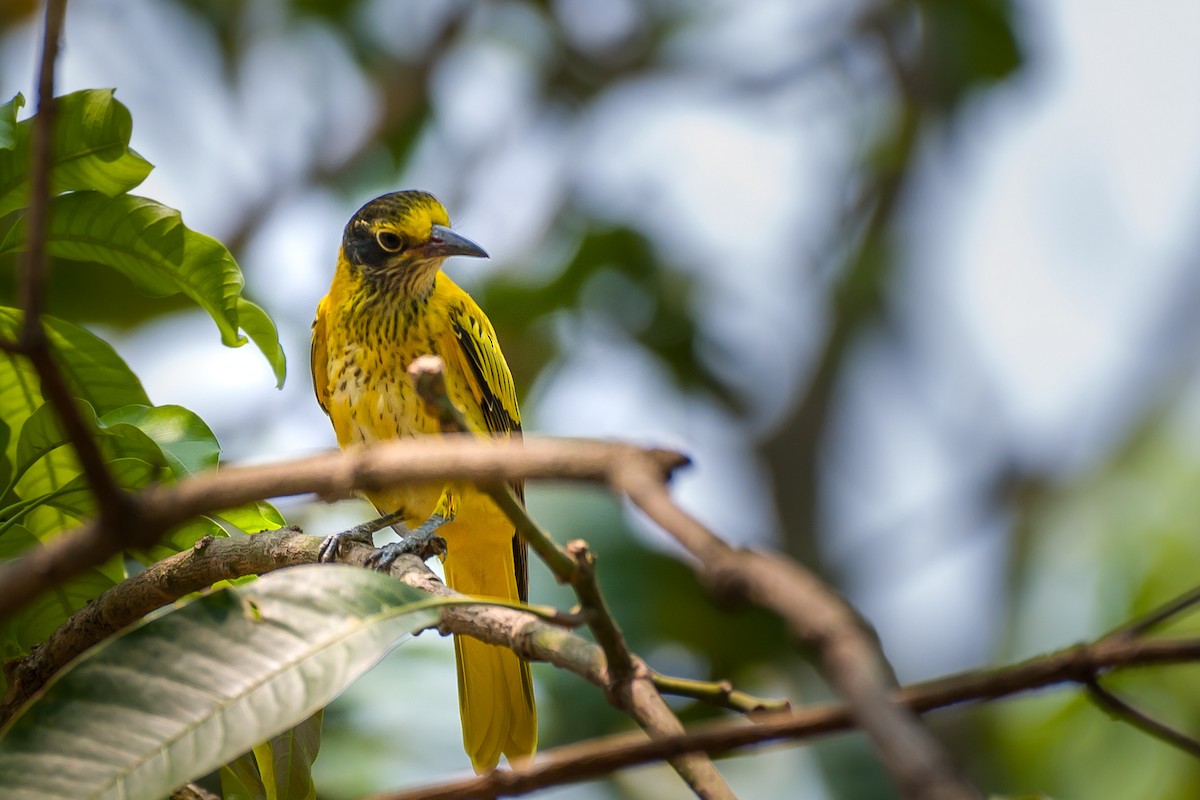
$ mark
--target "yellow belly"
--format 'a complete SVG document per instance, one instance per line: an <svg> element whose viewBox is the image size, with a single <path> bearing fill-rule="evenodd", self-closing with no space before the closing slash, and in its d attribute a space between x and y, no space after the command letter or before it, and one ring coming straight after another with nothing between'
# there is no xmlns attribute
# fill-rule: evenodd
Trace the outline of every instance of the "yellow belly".
<svg viewBox="0 0 1200 800"><path fill-rule="evenodd" d="M330 360L330 385L329 412L339 445L368 444L400 438L440 434L438 420L426 411L424 403L416 394L405 371L395 362L386 364L373 351L350 345ZM508 546L514 532L512 524L490 499L472 485L438 483L398 486L364 495L381 514L403 511L404 523L413 528L429 520L448 485L458 503L456 518L439 529L439 535L446 539L451 554L458 554L460 563L469 558L468 552L480 547ZM448 376L451 388L458 383Z"/></svg>

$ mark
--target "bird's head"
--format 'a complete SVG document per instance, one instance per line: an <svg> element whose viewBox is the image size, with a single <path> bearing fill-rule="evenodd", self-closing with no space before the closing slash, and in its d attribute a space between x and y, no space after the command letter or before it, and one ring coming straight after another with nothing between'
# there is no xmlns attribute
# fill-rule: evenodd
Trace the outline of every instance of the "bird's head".
<svg viewBox="0 0 1200 800"><path fill-rule="evenodd" d="M447 212L438 200L426 192L409 190L386 194L369 201L356 212L345 227L342 248L347 265L363 280L379 289L412 297L424 296L430 291L440 266L448 256L487 257L487 253L476 243L452 230Z"/></svg>

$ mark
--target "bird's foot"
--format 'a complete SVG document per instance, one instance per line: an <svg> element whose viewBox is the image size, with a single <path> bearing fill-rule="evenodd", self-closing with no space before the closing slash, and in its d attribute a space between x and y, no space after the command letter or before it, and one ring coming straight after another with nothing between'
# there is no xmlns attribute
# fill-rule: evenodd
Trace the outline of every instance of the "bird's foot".
<svg viewBox="0 0 1200 800"><path fill-rule="evenodd" d="M444 558L447 552L446 540L437 535L437 530L451 520L439 514L435 514L418 528L408 532L399 542L385 544L367 559L367 566L381 572L388 571L396 559L403 555L416 555L424 561L434 556Z"/></svg>
<svg viewBox="0 0 1200 800"><path fill-rule="evenodd" d="M361 543L370 547L374 547L373 534L386 527L400 525L403 517L403 511L397 511L355 526L348 530L329 535L322 542L318 551L318 563L330 563L335 561L343 543Z"/></svg>

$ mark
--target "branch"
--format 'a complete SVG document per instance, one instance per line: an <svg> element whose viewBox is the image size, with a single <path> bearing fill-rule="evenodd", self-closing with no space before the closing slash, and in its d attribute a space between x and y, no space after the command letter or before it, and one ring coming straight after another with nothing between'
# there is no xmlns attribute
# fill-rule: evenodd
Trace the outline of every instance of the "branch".
<svg viewBox="0 0 1200 800"><path fill-rule="evenodd" d="M33 120L31 151L29 203L26 221L28 244L21 272L21 293L25 316L19 346L27 351L37 345L44 346L44 334L40 320L45 298L46 266L45 245L46 220L50 196L49 179L52 141L57 108L54 95L55 69L65 14L66 0L48 0L46 5L42 47L38 77L38 108Z"/></svg>
<svg viewBox="0 0 1200 800"><path fill-rule="evenodd" d="M189 550L160 561L103 593L56 630L43 646L5 666L10 687L0 706L0 725L35 693L58 670L92 646L142 617L191 593L207 589L217 581L270 572L285 567L316 563L322 537L304 535L292 527L250 535L216 539L205 537ZM528 659L551 663L577 673L603 689L607 677L601 648L529 612L482 603L443 607L439 627L444 632L473 636L485 642L509 647ZM468 598L449 589L415 556L401 556L391 567L390 574L411 586L438 597ZM375 549L361 543L345 543L339 550L337 561L363 567Z"/></svg>
<svg viewBox="0 0 1200 800"><path fill-rule="evenodd" d="M510 485L504 482L478 485L497 505L513 524L517 534L543 558L560 582L569 583L577 596L584 618L604 653L607 677L604 688L610 703L630 714L647 733L657 738L684 734L683 725L663 699L654 682L652 671L630 651L618 624L607 605L596 579L594 555L582 539L562 547L532 519ZM468 433L471 429L463 413L450 400L446 387L443 359L434 355L417 357L408 367L408 374L418 394L438 419L443 432ZM670 764L699 798L734 798L732 791L709 758L702 754L694 753L669 758Z"/></svg>
<svg viewBox="0 0 1200 800"><path fill-rule="evenodd" d="M201 514L261 499L313 493L325 499L339 499L401 483L459 479L483 484L523 479L544 478L603 483L620 463L631 458L647 459L657 464L664 475L687 463L685 456L665 450L645 450L621 443L579 440L528 439L516 442L457 437L391 442L267 465L225 468L168 485L151 487L131 498L140 512L129 531L140 543L153 543L168 529ZM36 596L110 557L127 546L108 534L102 520L93 520L0 567L0 622Z"/></svg>
<svg viewBox="0 0 1200 800"><path fill-rule="evenodd" d="M1096 678L1086 683L1090 698L1114 719L1122 720L1144 732L1169 744L1196 758L1200 758L1200 740L1182 732L1152 717L1111 692L1102 686Z"/></svg>
<svg viewBox="0 0 1200 800"><path fill-rule="evenodd" d="M1120 626L1107 635L1111 637L1124 636L1133 637L1143 635L1168 622L1174 617L1178 616L1192 609L1200 603L1200 586L1163 604L1157 608L1142 616L1134 619Z"/></svg>
<svg viewBox="0 0 1200 800"><path fill-rule="evenodd" d="M129 622L222 579L314 562L322 538L283 529L242 537L202 540L192 549L162 561L104 593L76 615L35 652L9 665L10 690L3 702L0 723L38 689L52 673ZM653 739L627 734L546 751L527 766L396 794L381 795L379 799L495 797L599 777L619 769L692 752L722 753L780 740L800 741L852 728L857 724L847 705L825 704L795 710L758 714L752 724L739 720L695 726L686 734ZM1115 668L1200 662L1200 638L1158 640L1106 636L1094 643L1075 646L1005 667L965 672L911 685L891 693L891 700L919 713L964 703L992 700L1061 683L1088 685ZM607 677L600 647L528 613L478 604L442 608L439 628L446 633L464 634L514 649L525 658L553 663L604 689ZM439 596L462 597L446 587L416 557L401 556L390 572L411 586ZM364 544L344 545L338 561L362 565L375 552Z"/></svg>
<svg viewBox="0 0 1200 800"><path fill-rule="evenodd" d="M785 699L767 699L755 697L735 689L729 680L711 681L701 681L662 675L656 672L651 677L659 693L687 697L744 714L791 710L791 702Z"/></svg>
<svg viewBox="0 0 1200 800"><path fill-rule="evenodd" d="M536 761L513 769L406 790L375 795L365 800L465 800L526 794L539 789L603 777L618 770L658 761L687 752L722 754L777 741L802 742L820 736L854 729L856 722L847 705L822 704L793 711L767 713L748 724L742 719L696 725L686 735L652 740L633 733L595 739L579 744L541 752ZM1101 673L1112 668L1194 662L1200 659L1200 638L1167 641L1103 640L1087 645L1081 645L997 669L970 671L905 687L890 694L892 701L918 713L960 704L996 699L1061 683L1089 684Z"/></svg>
<svg viewBox="0 0 1200 800"><path fill-rule="evenodd" d="M190 550L165 559L105 592L56 631L42 648L6 666L11 688L0 706L0 725L18 710L57 670L101 640L152 611L221 580L301 564L315 563L322 538L303 535L290 528L243 537L201 540ZM475 602L441 608L440 631L468 636L510 648L528 660L545 661L574 672L602 689L609 689L610 678L601 648L558 626L547 622L526 611ZM610 695L610 701L635 717L643 726L661 736L677 736L685 731L653 689L647 668L638 661L638 672L621 704ZM472 600L446 587L417 556L401 556L391 567L390 574L411 586L435 596ZM717 773L715 782L701 770L693 770L694 788L701 797L733 797ZM348 543L339 550L338 561L364 567L376 550L364 544ZM680 755L688 765L703 757Z"/></svg>
<svg viewBox="0 0 1200 800"><path fill-rule="evenodd" d="M675 504L661 479L649 466L630 460L613 485L700 560L691 565L705 583L722 596L748 599L780 615L794 636L817 647L827 677L844 699L859 725L871 739L904 798L978 798L980 793L958 775L947 754L913 714L891 701L892 673L876 641L867 635L857 614L835 592L802 566L783 557L744 550L734 550Z"/></svg>
<svg viewBox="0 0 1200 800"><path fill-rule="evenodd" d="M53 406L74 449L94 495L107 533L118 539L136 512L109 471L91 431L80 414L72 391L54 359L42 322L47 269L46 232L50 194L50 163L57 106L54 94L55 70L67 0L49 0L46 5L43 42L38 79L38 108L33 120L30 174L30 195L26 221L27 250L22 261L21 285L24 319L18 342L5 344L7 353L28 357L40 380L42 395Z"/></svg>

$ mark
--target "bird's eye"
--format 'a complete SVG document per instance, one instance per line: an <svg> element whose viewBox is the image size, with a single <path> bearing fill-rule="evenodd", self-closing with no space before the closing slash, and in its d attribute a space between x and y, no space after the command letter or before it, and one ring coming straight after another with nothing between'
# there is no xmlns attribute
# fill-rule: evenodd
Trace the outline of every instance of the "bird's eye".
<svg viewBox="0 0 1200 800"><path fill-rule="evenodd" d="M403 247L403 239L397 234L391 231L384 230L377 232L376 237L378 243L383 250L394 253L400 251Z"/></svg>

